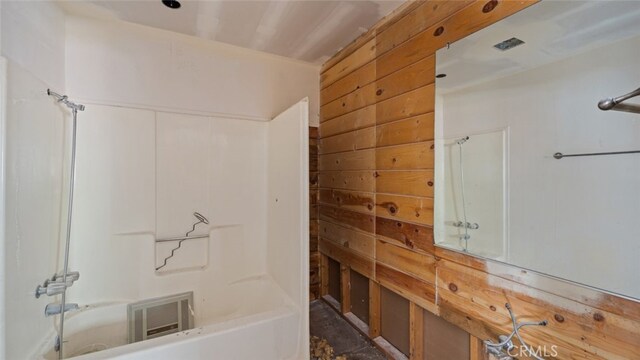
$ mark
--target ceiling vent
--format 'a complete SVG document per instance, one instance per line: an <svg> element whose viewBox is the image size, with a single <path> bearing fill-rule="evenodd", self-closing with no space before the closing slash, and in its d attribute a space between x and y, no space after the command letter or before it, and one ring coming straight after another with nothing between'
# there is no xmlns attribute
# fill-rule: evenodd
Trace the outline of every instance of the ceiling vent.
<svg viewBox="0 0 640 360"><path fill-rule="evenodd" d="M507 40L506 40L494 45L494 48L504 51L509 50L520 45L524 44L525 42L517 38L513 37Z"/></svg>

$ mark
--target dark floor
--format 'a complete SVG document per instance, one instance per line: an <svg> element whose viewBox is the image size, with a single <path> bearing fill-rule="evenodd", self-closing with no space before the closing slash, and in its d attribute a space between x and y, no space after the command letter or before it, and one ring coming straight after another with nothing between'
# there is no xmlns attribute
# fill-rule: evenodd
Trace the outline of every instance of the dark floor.
<svg viewBox="0 0 640 360"><path fill-rule="evenodd" d="M386 357L377 349L373 345L334 310L322 300L315 300L310 303L310 335L326 339L333 348L335 356L344 355L350 360L386 360Z"/></svg>

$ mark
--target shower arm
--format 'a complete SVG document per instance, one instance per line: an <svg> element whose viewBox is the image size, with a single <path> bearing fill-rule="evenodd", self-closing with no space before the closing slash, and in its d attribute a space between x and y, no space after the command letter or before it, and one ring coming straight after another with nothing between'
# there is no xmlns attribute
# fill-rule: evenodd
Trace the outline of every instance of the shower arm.
<svg viewBox="0 0 640 360"><path fill-rule="evenodd" d="M66 105L66 106L74 111L83 111L85 110L85 106L81 104L75 103L69 100L67 95L62 95L52 91L49 89L47 89L47 95L54 97L57 101L62 103Z"/></svg>
<svg viewBox="0 0 640 360"><path fill-rule="evenodd" d="M633 98L640 95L640 88L639 88L629 93L615 98L609 98L601 100L598 104L598 108L604 111L612 110L628 112L633 113L640 113L640 104L625 104L624 102L629 99Z"/></svg>

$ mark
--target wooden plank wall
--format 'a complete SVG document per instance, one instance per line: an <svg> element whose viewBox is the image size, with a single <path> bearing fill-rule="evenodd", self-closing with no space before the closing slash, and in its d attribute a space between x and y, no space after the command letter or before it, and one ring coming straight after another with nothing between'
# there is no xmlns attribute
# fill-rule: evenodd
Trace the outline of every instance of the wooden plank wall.
<svg viewBox="0 0 640 360"><path fill-rule="evenodd" d="M310 198L310 264L309 268L310 272L310 301L318 299L320 295L320 254L318 246L318 232L319 224L318 197L319 193L318 188L318 127L309 127L309 182L310 190L309 189Z"/></svg>
<svg viewBox="0 0 640 360"><path fill-rule="evenodd" d="M498 0L409 2L389 17L384 19L323 65L321 76L321 106L318 148L319 222L320 264L326 264L326 256L370 279L370 301L369 334L373 339L380 335L380 286L396 292L411 302L412 324L418 324L424 311L428 311L458 326L480 339L493 339L512 330L504 304L509 301L520 320L549 320L546 328L528 328L522 332L531 345L558 345L558 359L640 359L640 303L539 275L516 267L481 260L433 246L434 85L435 51L440 48L535 3L535 1L504 1ZM419 359L426 350L413 341L410 358ZM412 339L421 339L421 326L411 326ZM472 354L478 354L478 339L471 338ZM321 295L326 295L326 281L322 279Z"/></svg>

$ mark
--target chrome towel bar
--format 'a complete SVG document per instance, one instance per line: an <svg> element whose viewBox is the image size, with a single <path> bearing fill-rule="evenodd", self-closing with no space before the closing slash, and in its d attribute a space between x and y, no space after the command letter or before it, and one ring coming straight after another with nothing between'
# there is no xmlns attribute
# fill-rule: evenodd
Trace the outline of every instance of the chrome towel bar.
<svg viewBox="0 0 640 360"><path fill-rule="evenodd" d="M571 154L565 154L558 152L552 156L556 159L561 159L565 157L572 157L591 156L610 155L627 154L640 153L640 150L633 150L632 151L628 151L606 152L593 153Z"/></svg>

